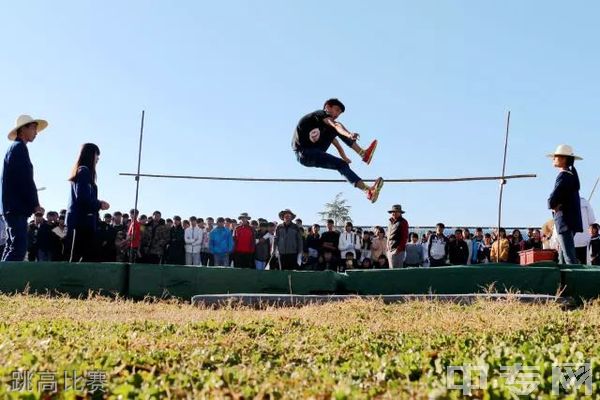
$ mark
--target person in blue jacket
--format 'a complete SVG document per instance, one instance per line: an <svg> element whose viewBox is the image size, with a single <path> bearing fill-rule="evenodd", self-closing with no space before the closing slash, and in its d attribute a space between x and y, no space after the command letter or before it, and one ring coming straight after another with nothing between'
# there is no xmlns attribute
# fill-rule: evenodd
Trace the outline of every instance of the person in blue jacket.
<svg viewBox="0 0 600 400"><path fill-rule="evenodd" d="M230 265L229 255L233 250L233 239L231 231L224 227L225 219L220 216L217 220L217 227L212 230L209 235L209 251L214 257L214 265L217 266L229 267Z"/></svg>
<svg viewBox="0 0 600 400"><path fill-rule="evenodd" d="M553 217L559 245L559 260L565 264L578 264L575 248L574 239L575 233L583 231L579 192L580 188L580 183L577 171L574 165L575 160L582 160L580 156L576 156L571 146L565 145L559 145L554 153L548 155L553 161L553 166L560 170L556 180L555 187L548 200L548 207L553 210Z"/></svg>
<svg viewBox="0 0 600 400"><path fill-rule="evenodd" d="M100 155L100 151L97 145L92 143L84 143L82 147L76 163L73 168L69 180L71 184L70 199L66 217L67 231L66 243L69 247L69 262L90 261L96 261L95 246L95 238L99 216L99 210L106 210L110 207L108 203L98 199L98 189L96 183L96 167Z"/></svg>
<svg viewBox="0 0 600 400"><path fill-rule="evenodd" d="M27 144L34 141L38 133L45 129L48 125L47 120L35 119L28 115L22 115L17 118L15 128L9 132L8 137L13 143L9 148L5 156L2 178L2 209L6 223L7 239L6 247L2 256L2 261L23 261L27 250L27 219L35 212L45 212L40 205L34 180L33 166L30 159Z"/></svg>

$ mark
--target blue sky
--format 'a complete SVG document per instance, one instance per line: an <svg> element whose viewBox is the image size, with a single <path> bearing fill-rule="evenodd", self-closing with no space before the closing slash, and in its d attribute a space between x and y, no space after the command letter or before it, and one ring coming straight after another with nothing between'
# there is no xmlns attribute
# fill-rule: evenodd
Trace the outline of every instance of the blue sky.
<svg viewBox="0 0 600 400"><path fill-rule="evenodd" d="M100 145L99 196L112 204L111 210L127 210L133 206L135 187L133 178L119 177L118 172L135 172L141 109L147 110L142 169L146 173L271 177L338 178L337 172L304 168L297 163L290 147L292 131L301 115L319 108L327 97L340 97L348 109L340 120L366 142L377 137L381 144L370 167L352 155L359 176L393 178L498 175L501 170L506 111L512 112L507 173L538 173L537 180L511 181L505 189L504 225L541 225L550 216L545 204L557 173L544 156L560 143L569 143L586 159L578 164L585 198L600 173L596 166L596 153L600 146L600 97L599 6L598 2L520 1L306 1L272 1L169 2L157 1L4 2L0 11L0 94L0 126L8 133L17 115L27 113L49 119L50 127L29 147L38 186L48 187L39 196L47 210L65 207L69 191L67 176L82 143L90 141ZM390 204L401 203L411 224L487 225L496 224L498 184L494 182L455 184L388 184L374 206L348 184L264 184L142 179L140 194L140 211L162 210L164 215L235 216L242 212L274 219L280 209L291 208L307 222L317 221L317 212L340 191L351 203L353 220L360 224L384 224ZM598 194L591 203L598 210Z"/></svg>

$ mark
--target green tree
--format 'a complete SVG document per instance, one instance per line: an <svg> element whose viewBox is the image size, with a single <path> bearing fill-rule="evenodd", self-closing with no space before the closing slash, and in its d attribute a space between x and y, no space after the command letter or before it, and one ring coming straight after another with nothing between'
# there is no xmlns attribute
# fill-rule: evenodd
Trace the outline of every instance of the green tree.
<svg viewBox="0 0 600 400"><path fill-rule="evenodd" d="M351 206L347 205L347 200L342 197L343 193L339 192L335 197L333 201L325 204L324 207L325 207L324 211L318 213L324 222L329 219L333 220L336 226L340 226L348 222L353 222L350 216L350 212Z"/></svg>

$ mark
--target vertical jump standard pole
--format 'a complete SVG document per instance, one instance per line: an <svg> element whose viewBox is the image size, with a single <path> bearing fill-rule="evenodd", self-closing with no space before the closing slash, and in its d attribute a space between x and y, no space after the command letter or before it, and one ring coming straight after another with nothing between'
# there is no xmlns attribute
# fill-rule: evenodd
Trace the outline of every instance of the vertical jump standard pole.
<svg viewBox="0 0 600 400"><path fill-rule="evenodd" d="M140 175L141 160L142 150L143 134L144 126L145 110L142 110L140 131L139 142L138 154L137 175L135 176L136 184L135 201L134 206L134 210L138 210L139 187L140 181ZM136 218L135 213L132 217L133 221L132 220L133 225L131 243L133 243L135 239L136 230L135 229ZM130 263L134 263L135 261L133 250L130 243Z"/></svg>
<svg viewBox="0 0 600 400"><path fill-rule="evenodd" d="M595 183L588 199L588 202L591 202L591 200L594 194L599 182L600 182L600 177L598 177ZM42 189L37 189L40 190Z"/></svg>
<svg viewBox="0 0 600 400"><path fill-rule="evenodd" d="M504 178L505 174L507 153L508 142L510 121L510 111L508 111L507 117L505 138L504 149L503 157L502 176L500 187L499 199L498 212L498 236L497 240L498 244L497 254L498 262L500 255L500 231L501 227L502 207L503 191L506 181Z"/></svg>

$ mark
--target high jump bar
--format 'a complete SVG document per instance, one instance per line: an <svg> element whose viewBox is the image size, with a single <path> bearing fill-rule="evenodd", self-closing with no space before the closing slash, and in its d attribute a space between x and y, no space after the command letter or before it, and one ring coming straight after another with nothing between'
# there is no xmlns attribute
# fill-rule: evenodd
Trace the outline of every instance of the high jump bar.
<svg viewBox="0 0 600 400"><path fill-rule="evenodd" d="M142 177L151 178L174 179L190 179L197 180L220 181L255 182L269 182L292 183L344 183L348 181L341 179L320 179L298 178L264 178L242 177L228 177L206 176L174 175L161 174L133 173L119 173L120 176ZM536 178L537 174L516 174L518 175L495 176L462 177L446 178L416 178L394 179L384 179L386 183L444 183L459 182L482 181L501 181L513 179L519 179ZM365 182L374 182L376 179L364 179Z"/></svg>

